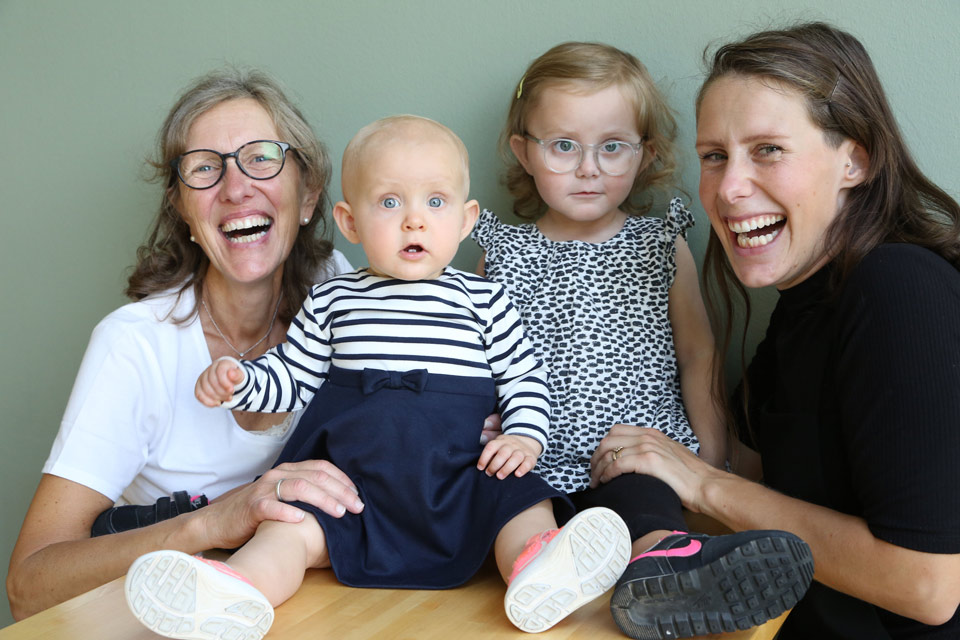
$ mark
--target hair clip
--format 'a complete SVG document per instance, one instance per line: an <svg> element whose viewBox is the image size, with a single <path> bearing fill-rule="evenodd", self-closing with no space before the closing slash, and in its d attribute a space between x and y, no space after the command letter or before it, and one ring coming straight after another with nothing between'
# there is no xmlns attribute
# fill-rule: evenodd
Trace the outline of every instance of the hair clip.
<svg viewBox="0 0 960 640"><path fill-rule="evenodd" d="M523 85L525 78L525 74L521 79L518 86L516 94L516 99L520 99L520 98L522 94Z"/></svg>

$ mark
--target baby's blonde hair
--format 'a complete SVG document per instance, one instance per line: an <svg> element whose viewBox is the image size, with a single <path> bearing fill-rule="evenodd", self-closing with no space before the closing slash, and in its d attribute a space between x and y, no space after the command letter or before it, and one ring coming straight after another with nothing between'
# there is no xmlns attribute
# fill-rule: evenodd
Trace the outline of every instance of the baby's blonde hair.
<svg viewBox="0 0 960 640"><path fill-rule="evenodd" d="M406 138L419 140L431 135L438 135L452 144L457 151L462 162L462 176L464 195L469 194L469 155L463 142L453 131L444 125L431 119L419 116L405 114L386 117L365 126L350 140L343 154L341 179L344 196L349 202L348 190L352 189L356 175L362 169L364 157L376 143Z"/></svg>
<svg viewBox="0 0 960 640"><path fill-rule="evenodd" d="M540 97L545 89L585 83L592 89L599 90L612 86L620 86L636 111L638 132L644 137L644 163L638 173L628 197L621 207L626 212L636 215L646 213L652 204L650 196L642 194L653 187L668 193L675 184L676 161L674 145L676 124L672 111L643 64L631 54L602 43L568 42L554 47L533 61L521 79L513 94L506 124L499 138L499 150L507 166L504 181L514 200L514 213L520 218L534 220L545 211L545 205L537 190L533 179L518 162L510 148L511 135L525 135L530 111L535 108Z"/></svg>

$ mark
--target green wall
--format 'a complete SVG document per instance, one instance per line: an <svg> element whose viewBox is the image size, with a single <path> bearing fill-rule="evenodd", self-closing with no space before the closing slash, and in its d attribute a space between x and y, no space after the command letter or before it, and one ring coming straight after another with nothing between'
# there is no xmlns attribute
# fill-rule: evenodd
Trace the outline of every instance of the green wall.
<svg viewBox="0 0 960 640"><path fill-rule="evenodd" d="M958 131L960 2L949 0L919 2L811 0L799 6L782 0L707 1L681 0L540 1L412 0L404 2L260 1L161 2L0 0L0 167L0 301L0 430L0 558L8 557L51 444L91 329L102 316L123 302L124 276L158 201L158 186L143 182L143 160L152 148L155 132L176 94L191 78L226 62L256 66L272 72L286 85L336 159L354 131L375 118L404 111L436 118L460 133L472 154L473 196L503 214L510 203L499 183L495 142L514 84L530 59L564 40L601 40L633 52L647 64L679 113L686 192L696 195L697 166L693 149L692 97L700 81L700 54L706 44L799 18L830 20L860 36L873 56L906 135L924 170L956 197L960 192L960 135ZM700 223L690 240L696 256L703 254L707 225L697 202L692 205ZM479 253L466 242L455 265L471 269ZM339 237L338 244L357 266L363 256ZM5 607L0 606L0 626L12 622ZM767 309L774 296L763 293L760 307ZM339 197L337 173L331 195Z"/></svg>

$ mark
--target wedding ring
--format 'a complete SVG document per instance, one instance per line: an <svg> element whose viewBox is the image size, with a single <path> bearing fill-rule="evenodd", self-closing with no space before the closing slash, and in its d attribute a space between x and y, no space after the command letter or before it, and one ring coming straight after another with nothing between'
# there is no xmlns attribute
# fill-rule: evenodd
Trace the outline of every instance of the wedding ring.
<svg viewBox="0 0 960 640"><path fill-rule="evenodd" d="M279 479L275 487L275 493L276 497L279 502L283 502L283 500L281 496L281 486L284 479Z"/></svg>
<svg viewBox="0 0 960 640"><path fill-rule="evenodd" d="M615 461L620 457L620 452L624 449L623 445L615 448L612 452L612 460Z"/></svg>

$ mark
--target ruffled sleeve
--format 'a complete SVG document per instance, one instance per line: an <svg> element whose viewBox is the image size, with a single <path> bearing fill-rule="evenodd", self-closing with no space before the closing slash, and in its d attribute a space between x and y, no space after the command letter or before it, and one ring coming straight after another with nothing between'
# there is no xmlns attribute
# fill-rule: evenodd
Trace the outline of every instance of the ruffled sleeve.
<svg viewBox="0 0 960 640"><path fill-rule="evenodd" d="M686 231L695 225L695 221L693 215L684 205L682 201L679 197L674 197L669 204L666 212L665 219L664 232L667 240L671 243L675 242L676 236L681 235L686 240Z"/></svg>
<svg viewBox="0 0 960 640"><path fill-rule="evenodd" d="M695 222L693 215L684 205L679 196L670 200L664 219L663 236L664 244L664 261L663 266L667 279L668 287L672 285L676 275L676 239L679 235L686 240L686 231L694 226Z"/></svg>
<svg viewBox="0 0 960 640"><path fill-rule="evenodd" d="M474 229L471 234L472 239L485 251L489 252L496 242L495 237L498 227L502 224L496 215L490 210L484 209L480 214Z"/></svg>

